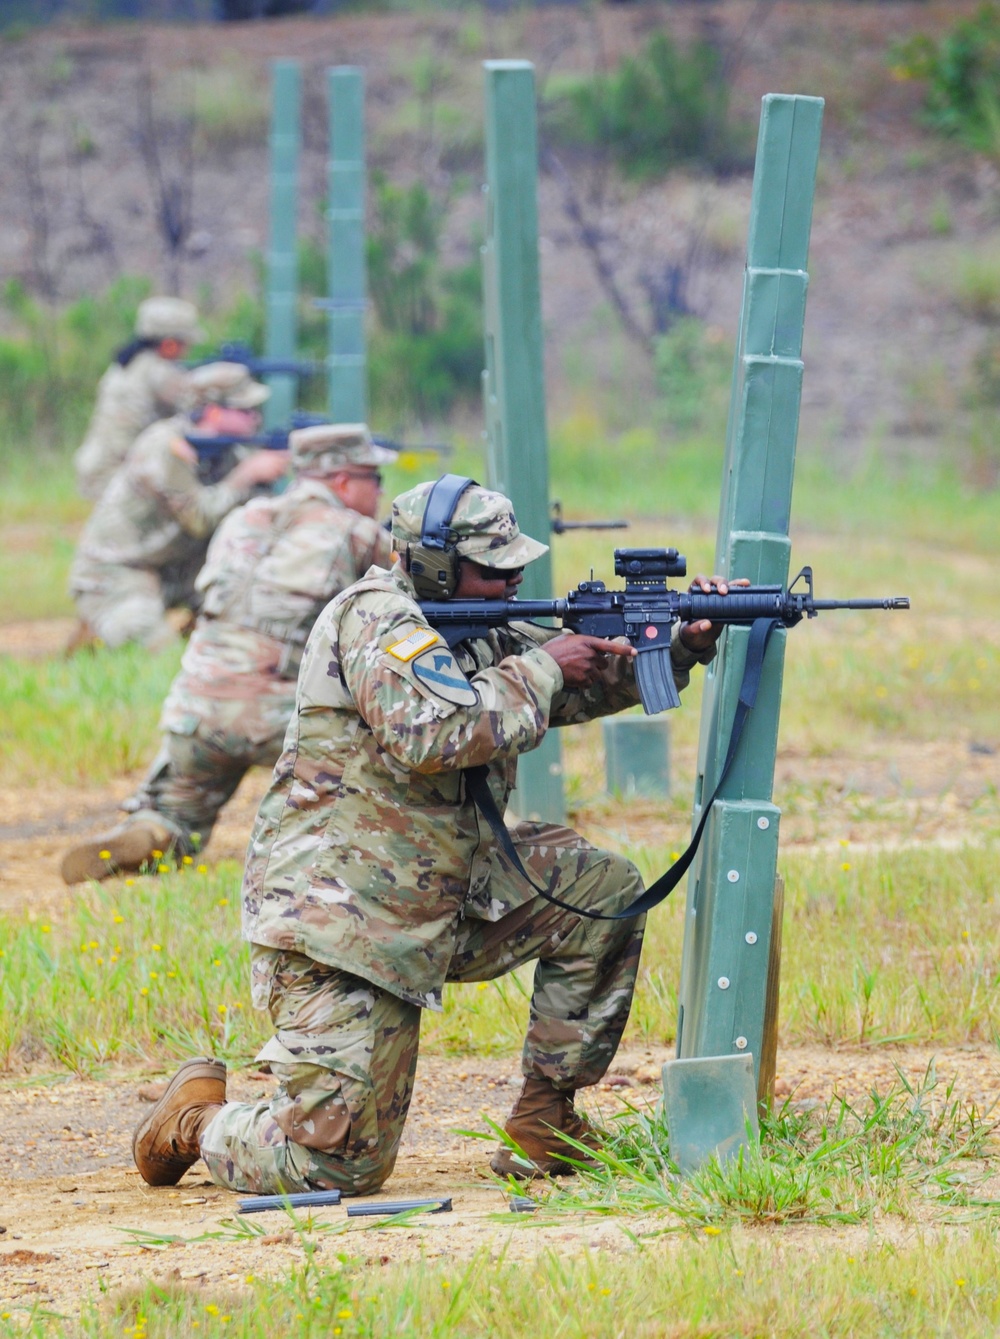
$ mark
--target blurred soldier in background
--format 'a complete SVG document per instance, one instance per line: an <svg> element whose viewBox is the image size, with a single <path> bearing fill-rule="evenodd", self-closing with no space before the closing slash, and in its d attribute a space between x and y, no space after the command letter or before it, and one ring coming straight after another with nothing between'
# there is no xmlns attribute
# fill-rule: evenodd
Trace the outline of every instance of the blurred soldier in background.
<svg viewBox="0 0 1000 1339"><path fill-rule="evenodd" d="M198 454L186 435L251 437L260 425L259 407L270 393L240 364L219 362L199 367L189 374L192 394L199 408L152 425L141 434L106 488L84 528L70 574L70 589L82 624L70 640L70 651L98 640L113 648L133 640L157 651L177 636L166 616L167 608L195 607L194 580L203 563L210 537L224 516L249 498L255 486L272 483L287 469L288 452L260 450L244 458L215 484L200 483Z"/></svg>
<svg viewBox="0 0 1000 1339"><path fill-rule="evenodd" d="M205 337L197 322L197 311L192 303L174 297L157 297L144 300L138 308L134 339L120 350L99 383L97 401L84 441L74 456L78 490L83 497L96 501L139 434L156 421L191 407L190 373L178 364L191 345Z"/></svg>
<svg viewBox="0 0 1000 1339"><path fill-rule="evenodd" d="M133 814L124 823L68 851L61 868L66 883L100 878L156 860L153 852L189 852L206 843L218 814L252 765L272 766L281 753L286 726L293 711L298 666L308 634L324 605L375 566L390 565L391 536L374 520L382 487L378 466L396 459L394 453L374 445L366 426L329 424L296 430L288 437L294 481L283 495L255 498L228 516L214 536L197 583L202 609L161 716L162 743Z"/></svg>

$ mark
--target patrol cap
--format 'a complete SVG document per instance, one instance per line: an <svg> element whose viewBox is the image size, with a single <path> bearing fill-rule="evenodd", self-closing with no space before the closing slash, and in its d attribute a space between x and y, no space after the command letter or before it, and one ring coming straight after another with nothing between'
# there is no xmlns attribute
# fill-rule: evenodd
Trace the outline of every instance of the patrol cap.
<svg viewBox="0 0 1000 1339"><path fill-rule="evenodd" d="M194 368L190 374L190 383L197 401L200 405L217 404L234 409L253 409L262 404L270 394L269 388L254 380L245 366L241 363L218 361Z"/></svg>
<svg viewBox="0 0 1000 1339"><path fill-rule="evenodd" d="M335 473L339 469L352 466L376 466L392 463L396 460L396 453L375 444L366 424L325 423L296 429L289 434L289 447L293 469L319 474Z"/></svg>
<svg viewBox="0 0 1000 1339"><path fill-rule="evenodd" d="M198 323L198 313L193 303L180 298L163 296L146 299L138 306L135 333L140 339L164 339L173 338L186 343L196 343L205 338L205 333Z"/></svg>
<svg viewBox="0 0 1000 1339"><path fill-rule="evenodd" d="M457 553L483 566L500 569L520 568L540 557L548 550L548 546L522 533L519 528L510 499L501 493L473 484L459 498L450 525ZM396 498L392 507L392 536L396 550L405 551L406 545L420 544L425 507L433 482L425 482Z"/></svg>

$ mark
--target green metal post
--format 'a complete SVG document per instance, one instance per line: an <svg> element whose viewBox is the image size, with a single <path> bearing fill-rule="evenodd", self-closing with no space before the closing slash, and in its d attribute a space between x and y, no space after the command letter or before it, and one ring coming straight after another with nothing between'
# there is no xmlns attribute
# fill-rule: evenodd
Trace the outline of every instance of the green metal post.
<svg viewBox="0 0 1000 1339"><path fill-rule="evenodd" d="M808 276L806 269L823 106L823 99L769 94L763 100L754 179L739 338L734 371L715 571L764 583L786 583L789 564L789 520L803 365L800 357ZM695 1057L753 1057L758 1084L768 974L780 812L771 802L782 679L785 633L778 629L768 646L759 695L722 793L709 818L701 850L689 874L680 991L677 1055L671 1069ZM749 630L728 629L718 657L706 674L694 816L698 820L702 798L712 793L725 753L742 676Z"/></svg>
<svg viewBox="0 0 1000 1339"><path fill-rule="evenodd" d="M267 256L266 357L292 359L296 356L297 299L298 276L296 242L301 89L299 64L295 61L280 60L273 63L270 163L269 241ZM295 404L298 382L294 375L273 374L265 378L272 391L264 409L265 422L268 427L287 423Z"/></svg>
<svg viewBox="0 0 1000 1339"><path fill-rule="evenodd" d="M520 527L534 537L547 541L550 531L548 463L538 249L536 103L533 65L523 61L484 61L486 148L486 236L483 254L485 346L484 392L490 484L512 498ZM555 731L548 733L541 746L519 760L518 785L511 803L519 818L565 822L560 744ZM529 599L552 597L551 554L528 566L520 593Z"/></svg>
<svg viewBox="0 0 1000 1339"><path fill-rule="evenodd" d="M361 68L342 66L328 70L330 133L328 231L328 408L332 420L340 422L364 422L367 416L365 313L366 304L365 231L364 78Z"/></svg>

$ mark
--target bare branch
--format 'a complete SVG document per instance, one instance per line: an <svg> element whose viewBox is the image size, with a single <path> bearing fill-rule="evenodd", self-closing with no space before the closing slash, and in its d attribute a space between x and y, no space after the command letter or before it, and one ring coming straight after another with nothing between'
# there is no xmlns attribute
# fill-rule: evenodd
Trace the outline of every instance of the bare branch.
<svg viewBox="0 0 1000 1339"><path fill-rule="evenodd" d="M180 290L181 264L186 244L192 229L194 163L192 117L176 118L171 126L164 118L157 118L154 109L151 71L148 65L143 65L137 83L138 142L156 205L155 214L158 230L164 247L168 290L175 295ZM167 172L161 150L169 139L172 128L174 140L179 141L176 153L177 166L173 175Z"/></svg>
<svg viewBox="0 0 1000 1339"><path fill-rule="evenodd" d="M618 314L625 332L649 354L654 332L643 327L632 310L619 283L617 274L605 255L603 247L604 238L600 228L588 221L578 192L572 179L557 155L549 149L542 149L542 165L557 178L562 189L565 214L575 226L577 240L589 254L597 278L605 294Z"/></svg>

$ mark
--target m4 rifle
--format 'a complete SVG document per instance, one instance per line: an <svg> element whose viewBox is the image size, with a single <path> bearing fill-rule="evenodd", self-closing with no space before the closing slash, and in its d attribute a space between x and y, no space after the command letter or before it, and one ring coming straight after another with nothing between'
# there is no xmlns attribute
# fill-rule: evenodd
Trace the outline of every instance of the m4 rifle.
<svg viewBox="0 0 1000 1339"><path fill-rule="evenodd" d="M788 628L821 612L844 609L865 610L894 610L910 608L908 596L838 600L818 599L814 596L812 567L804 566L789 586L771 585L730 586L729 593L670 590L666 578L687 575L686 558L673 548L615 549L615 575L625 578L625 589L609 590L600 579L583 581L563 599L545 600L516 599L505 601L471 600L421 601L424 618L453 647L464 640L484 637L490 629L518 621L558 618L566 629L607 639L626 637L636 650L635 671L642 703L647 715L680 706L669 655L673 625L708 619L717 624L750 626L761 620Z"/></svg>

